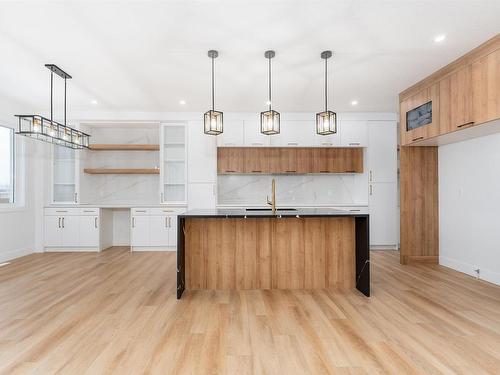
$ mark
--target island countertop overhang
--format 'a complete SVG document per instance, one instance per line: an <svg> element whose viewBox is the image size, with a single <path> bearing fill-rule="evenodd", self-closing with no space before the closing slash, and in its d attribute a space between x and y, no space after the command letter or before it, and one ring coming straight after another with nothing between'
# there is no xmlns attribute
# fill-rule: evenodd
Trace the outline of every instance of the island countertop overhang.
<svg viewBox="0 0 500 375"><path fill-rule="evenodd" d="M292 218L321 217L367 217L370 215L362 213L344 210L324 208L300 208L292 210L290 209L277 210L274 215L271 210L265 211L256 210L236 209L230 209L198 209L186 211L178 216L180 217L185 218Z"/></svg>

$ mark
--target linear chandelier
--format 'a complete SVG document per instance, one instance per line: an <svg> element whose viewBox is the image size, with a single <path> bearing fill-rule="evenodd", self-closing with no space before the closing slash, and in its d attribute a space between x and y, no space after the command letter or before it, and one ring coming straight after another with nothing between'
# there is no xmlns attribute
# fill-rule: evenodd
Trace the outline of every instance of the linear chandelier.
<svg viewBox="0 0 500 375"><path fill-rule="evenodd" d="M54 144L73 149L89 149L89 141L90 135L86 134L67 125L66 120L66 114L67 110L66 105L67 94L66 96L67 80L73 78L54 64L44 64L51 71L50 82L51 107L50 112L50 120L40 115L15 115L19 120L19 130L15 133L17 134ZM64 125L53 120L53 74L55 73L64 79Z"/></svg>

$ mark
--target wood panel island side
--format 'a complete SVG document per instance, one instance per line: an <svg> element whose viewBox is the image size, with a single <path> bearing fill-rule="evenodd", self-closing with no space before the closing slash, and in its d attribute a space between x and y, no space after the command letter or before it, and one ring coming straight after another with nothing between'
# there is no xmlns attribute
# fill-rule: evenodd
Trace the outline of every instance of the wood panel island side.
<svg viewBox="0 0 500 375"><path fill-rule="evenodd" d="M216 210L192 210L178 216L177 275L177 296L179 300L185 290L272 289L357 289L366 296L370 296L369 225L368 215L333 209L314 209L280 210L274 216L270 210L220 209Z"/></svg>

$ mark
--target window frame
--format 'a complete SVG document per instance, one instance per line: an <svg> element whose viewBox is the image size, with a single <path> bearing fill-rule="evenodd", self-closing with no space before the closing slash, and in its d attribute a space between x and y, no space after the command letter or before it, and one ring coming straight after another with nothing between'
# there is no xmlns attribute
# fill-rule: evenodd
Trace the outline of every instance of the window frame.
<svg viewBox="0 0 500 375"><path fill-rule="evenodd" d="M24 140L18 139L23 137L16 137L16 129L12 126L0 122L0 127L6 128L12 132L11 144L12 146L11 154L12 158L12 172L11 179L13 186L13 203L0 203L0 213L26 210L27 208L25 204L25 187L24 183L25 177L25 154L24 156L25 145Z"/></svg>

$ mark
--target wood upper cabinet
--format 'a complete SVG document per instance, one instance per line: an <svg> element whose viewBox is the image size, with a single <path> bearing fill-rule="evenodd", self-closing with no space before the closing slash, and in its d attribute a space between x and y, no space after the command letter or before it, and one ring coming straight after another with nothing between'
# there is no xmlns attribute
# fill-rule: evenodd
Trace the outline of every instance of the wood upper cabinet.
<svg viewBox="0 0 500 375"><path fill-rule="evenodd" d="M220 147L217 152L218 156L217 169L219 174L238 173L296 174L317 173L363 173L363 148L333 148L329 147L319 148L295 147Z"/></svg>
<svg viewBox="0 0 500 375"><path fill-rule="evenodd" d="M439 94L440 108L439 112L440 126L440 134L445 134L474 124L472 113L472 70L470 65L456 71L442 79L439 83Z"/></svg>
<svg viewBox="0 0 500 375"><path fill-rule="evenodd" d="M440 110L439 83L436 83L403 100L400 104L401 144L406 145L439 135L440 131L440 120L439 116ZM424 105L430 105L430 115L428 118L429 122L424 125L418 127L412 128L408 125L408 112L417 113L421 108L424 113Z"/></svg>
<svg viewBox="0 0 500 375"><path fill-rule="evenodd" d="M472 104L473 120L477 123L481 123L486 122L500 118L500 49L481 58L473 63L471 69L472 73Z"/></svg>
<svg viewBox="0 0 500 375"><path fill-rule="evenodd" d="M244 173L244 152L245 148L241 147L218 147L217 150L217 173Z"/></svg>

